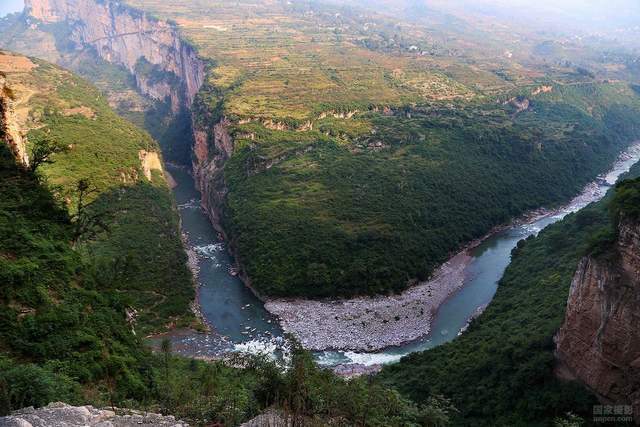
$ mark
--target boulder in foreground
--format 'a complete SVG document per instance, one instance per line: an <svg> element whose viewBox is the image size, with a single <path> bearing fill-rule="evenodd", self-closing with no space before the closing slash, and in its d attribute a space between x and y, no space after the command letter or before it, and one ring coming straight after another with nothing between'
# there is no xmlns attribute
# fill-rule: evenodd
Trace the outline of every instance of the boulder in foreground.
<svg viewBox="0 0 640 427"><path fill-rule="evenodd" d="M10 416L0 418L0 427L46 427L50 426L67 427L93 426L98 427L131 427L135 426L182 427L188 427L187 423L174 419L176 417L138 411L123 411L119 414L111 410L94 408L93 406L82 406L76 407L58 402L39 409L27 408L15 412Z"/></svg>

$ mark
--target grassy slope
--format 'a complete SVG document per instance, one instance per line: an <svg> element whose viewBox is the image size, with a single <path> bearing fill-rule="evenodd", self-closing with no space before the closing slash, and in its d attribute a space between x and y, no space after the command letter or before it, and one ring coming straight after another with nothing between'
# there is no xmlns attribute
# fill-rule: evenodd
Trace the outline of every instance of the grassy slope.
<svg viewBox="0 0 640 427"><path fill-rule="evenodd" d="M605 169L625 143L640 136L636 118L640 115L639 100L626 85L604 86L588 84L554 89L563 93L533 98L533 110L513 117L509 109L485 104L466 105L451 109L430 108L414 110L411 118L387 117L372 113L361 119L377 131L374 135L360 135L349 141L320 134L269 131L270 144L243 145L244 140L236 137L237 153L225 167L229 190L226 227L236 239L240 258L257 289L269 295L300 295L318 297L359 293L378 293L404 288L411 277L424 278L462 244L487 232L490 228L534 207L556 204L572 196L597 173ZM311 151L289 157L260 173L246 173L260 166L276 147L286 153L307 146ZM367 148L370 143L380 141L385 145L381 150ZM250 132L244 124L240 132Z"/></svg>
<svg viewBox="0 0 640 427"><path fill-rule="evenodd" d="M109 362L123 376L117 381L126 389L137 387L141 377L131 374L130 370L138 362L139 350L135 350L136 340L125 321L125 304L110 290L102 289L90 274L86 274L80 255L72 251L70 245L71 229L66 211L60 208L46 188L30 174L19 169L4 143L0 147L0 187L0 282L0 303L3 307L0 313L0 412L28 405L43 405L54 399L68 399L73 401L79 394L79 384L104 379Z"/></svg>
<svg viewBox="0 0 640 427"><path fill-rule="evenodd" d="M205 363L170 357L168 363L160 356L154 356L143 346L140 338L132 333L124 312L130 302L110 286L105 288L104 271L94 271L89 258L71 249L72 226L68 215L38 178L18 167L3 140L0 147L0 308L0 416L27 406L43 406L56 401L64 401L72 404L145 408L159 412L163 410L187 418L196 425L214 422L235 425L253 415L265 404L262 398L268 394L271 387L284 382L284 377L273 383L269 373L277 377L279 371L267 364L256 364L254 369L242 370L228 367L221 363Z"/></svg>
<svg viewBox="0 0 640 427"><path fill-rule="evenodd" d="M256 289L267 295L326 296L381 293L403 289L412 278L426 278L433 268L464 243L524 210L565 200L611 161L622 145L637 136L638 97L624 84L595 83L562 65L543 66L548 78L534 65L507 61L493 42L504 35L478 29L494 41L481 44L475 30L459 22L455 40L443 41L448 30L435 22L436 35L422 31L418 25L398 24L380 16L363 16L344 8L337 17L332 8L246 0L244 9L221 2L194 0L177 5L153 0L129 0L132 5L175 20L186 35L212 64L208 83L196 107L196 121L207 127L223 114L235 120L232 130L237 151L225 170L230 190L224 222L238 249L238 255ZM91 60L74 59L75 65L103 87L114 78L124 82L122 69L90 66ZM515 95L526 95L533 101L533 110L515 116L513 108L496 104ZM293 128L312 120L314 130L270 130L258 121L239 124L242 119L274 120ZM24 43L21 31L36 31L16 23L6 31L12 44ZM386 106L397 106L399 111L413 111L410 118L400 113L391 117L368 110ZM44 26L62 50L66 30L58 26ZM359 110L351 119L321 117L321 112L344 112ZM554 86L551 93L531 95L542 84ZM410 45L430 53L423 56L411 52ZM140 123L155 119L150 114L137 118Z"/></svg>
<svg viewBox="0 0 640 427"><path fill-rule="evenodd" d="M640 113L638 97L624 84L595 83L562 65L541 67L505 60L504 47L478 42L478 34L462 24L448 43L441 42L447 32L441 25L435 35L416 25L396 22L370 14L309 4L284 5L277 2L245 0L242 8L222 2L192 0L178 4L148 0L131 0L127 2L161 17L174 19L185 35L212 64L208 82L195 109L196 120L206 127L222 115L232 119L236 153L224 169L229 191L224 223L237 247L239 258L257 290L265 295L317 297L381 293L403 289L412 278L424 278L458 246L487 232L490 228L527 209L564 201L609 163L624 144L640 135L637 127L627 125ZM495 103L520 93L533 100L533 110L516 116L512 108ZM411 118L399 113L391 117L370 110L387 106L412 111ZM270 120L289 126L289 130L272 130L259 121ZM554 86L553 93L530 95L542 83ZM349 119L334 118L332 112L360 111ZM313 130L299 131L307 121L313 122ZM429 54L418 55L411 45Z"/></svg>
<svg viewBox="0 0 640 427"><path fill-rule="evenodd" d="M157 144L144 132L115 114L97 90L87 82L60 69L39 61L38 66L30 73L9 73L9 83L24 93L34 93L22 107L28 114L25 122L31 140L47 137L68 148L66 152L55 156L53 164L44 166L42 172L59 200L65 200L70 210L75 208L75 187L79 179L87 178L96 191L90 198L95 200L93 210L108 212L109 231L81 245L81 251L91 254L96 269L102 271L103 285L126 295L131 306L138 311L138 329L142 334L163 329L170 323L188 324L194 320L188 306L193 297L193 288L179 234L178 221L169 190L163 177L155 170L151 182L144 177L138 155L139 150L158 152Z"/></svg>
<svg viewBox="0 0 640 427"><path fill-rule="evenodd" d="M563 321L570 283L580 258L604 237L611 234L612 222L608 209L612 197L611 193L605 199L547 228L539 236L520 242L492 302L480 318L473 322L467 333L452 342L426 352L409 356L396 365L387 367L380 376L383 382L398 388L403 394L419 402L434 394L444 394L451 398L460 411L456 424L463 425L549 425L554 418L569 412L577 413L588 419L594 399L577 385L561 382L553 376L553 336ZM640 175L640 166L634 166L631 176ZM627 193L626 206L635 203Z"/></svg>

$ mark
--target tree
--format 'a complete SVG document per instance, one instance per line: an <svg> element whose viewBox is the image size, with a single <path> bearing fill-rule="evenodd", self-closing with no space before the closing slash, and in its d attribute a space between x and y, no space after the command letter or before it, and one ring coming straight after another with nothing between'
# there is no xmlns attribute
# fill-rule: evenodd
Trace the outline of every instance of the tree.
<svg viewBox="0 0 640 427"><path fill-rule="evenodd" d="M68 149L59 143L45 136L46 137L41 137L33 138L31 151L29 168L32 173L35 173L39 167L45 164L53 164L52 155L64 152Z"/></svg>
<svg viewBox="0 0 640 427"><path fill-rule="evenodd" d="M172 344L170 338L165 338L161 341L160 348L162 355L163 353L164 371L164 380L165 392L163 405L165 411L167 411L170 398L170 360L172 352Z"/></svg>
<svg viewBox="0 0 640 427"><path fill-rule="evenodd" d="M170 339L168 338L164 338L161 342L161 351L163 355L164 361L165 377L168 381L169 373L169 361L171 356L172 350L172 344Z"/></svg>
<svg viewBox="0 0 640 427"><path fill-rule="evenodd" d="M80 179L76 187L77 199L78 200L75 213L71 216L71 220L74 230L72 239L74 246L83 238L91 238L101 231L108 231L108 227L104 220L107 215L107 211L101 210L96 212L92 207L96 201L87 202L87 198L92 194L97 192L97 189L91 185L88 179Z"/></svg>
<svg viewBox="0 0 640 427"><path fill-rule="evenodd" d="M444 427L450 425L451 421L451 415L457 412L456 408L451 403L449 400L441 396L433 396L428 399L426 404L420 406L420 407L417 419L418 423L422 426L429 427Z"/></svg>
<svg viewBox="0 0 640 427"><path fill-rule="evenodd" d="M570 412L563 417L558 417L554 419L554 427L579 427L585 424L584 419Z"/></svg>
<svg viewBox="0 0 640 427"><path fill-rule="evenodd" d="M289 407L292 411L293 418L292 422L294 426L302 423L309 409L308 404L310 392L309 387L310 377L314 369L314 365L309 353L296 346L293 350L292 365L289 371Z"/></svg>

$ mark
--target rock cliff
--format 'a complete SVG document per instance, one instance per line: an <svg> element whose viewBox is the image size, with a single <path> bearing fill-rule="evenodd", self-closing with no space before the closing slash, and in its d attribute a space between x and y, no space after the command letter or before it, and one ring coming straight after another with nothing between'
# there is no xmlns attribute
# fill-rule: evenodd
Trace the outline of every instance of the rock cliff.
<svg viewBox="0 0 640 427"><path fill-rule="evenodd" d="M8 144L18 161L25 165L29 165L29 160L25 140L14 119L13 102L10 95L10 90L6 85L6 80L4 76L0 75L0 140L4 140Z"/></svg>
<svg viewBox="0 0 640 427"><path fill-rule="evenodd" d="M564 323L555 338L557 347L556 355L558 360L557 373L560 377L579 380L597 394L602 401L609 404L632 405L636 421L640 419L640 222L624 219L620 220L618 237L611 257L585 257L581 262L573 279Z"/></svg>
<svg viewBox="0 0 640 427"><path fill-rule="evenodd" d="M204 80L205 72L204 62L199 59L195 50L181 38L176 28L169 23L150 17L144 13L115 1L85 0L25 0L25 7L30 16L43 23L48 24L66 21L71 31L71 41L76 44L78 49L93 47L100 57L110 62L124 66L135 76L138 87L145 94L155 99L169 99L174 113L182 107L189 108Z"/></svg>
<svg viewBox="0 0 640 427"><path fill-rule="evenodd" d="M225 118L223 118L209 129L194 123L193 171L197 186L201 192L202 204L216 229L224 235L224 230L220 227L221 215L225 198L228 190L224 178L223 169L225 162L232 156L234 145L228 129L232 123Z"/></svg>
<svg viewBox="0 0 640 427"><path fill-rule="evenodd" d="M131 427L143 425L161 427L188 427L187 423L177 420L172 416L163 416L158 414L135 411L114 411L103 409L97 409L91 406L74 407L63 403L52 403L46 407L38 409L28 408L15 412L10 416L0 418L0 427L83 427L87 426L108 427Z"/></svg>
<svg viewBox="0 0 640 427"><path fill-rule="evenodd" d="M183 109L190 109L205 79L206 73L205 63L198 56L194 48L184 41L176 28L170 23L150 17L143 12L111 0L25 0L25 7L28 14L37 21L46 24L66 21L71 29L71 36L78 49L94 48L100 57L106 61L126 67L135 78L138 89L146 95L159 100L169 100L174 114ZM202 194L202 202L215 227L221 232L220 214L227 191L222 172L223 165L233 152L233 143L227 129L230 124L225 118L209 117L197 120L192 116L194 133L193 170L197 185Z"/></svg>

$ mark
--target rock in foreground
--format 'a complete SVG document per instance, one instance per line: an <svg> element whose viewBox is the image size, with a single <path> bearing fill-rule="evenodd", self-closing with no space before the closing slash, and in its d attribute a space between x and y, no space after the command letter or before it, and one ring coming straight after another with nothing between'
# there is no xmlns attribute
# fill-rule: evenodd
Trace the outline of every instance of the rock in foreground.
<svg viewBox="0 0 640 427"><path fill-rule="evenodd" d="M293 425L293 421L282 416L278 411L272 410L268 410L268 411L241 425L240 427L290 427Z"/></svg>
<svg viewBox="0 0 640 427"><path fill-rule="evenodd" d="M126 411L122 414L117 414L113 411L86 406L75 407L62 403L52 403L47 406L39 409L27 408L15 412L10 416L0 418L0 427L83 427L87 426L104 427L131 427L135 426L182 427L188 427L187 423L175 419L175 417L137 411Z"/></svg>

